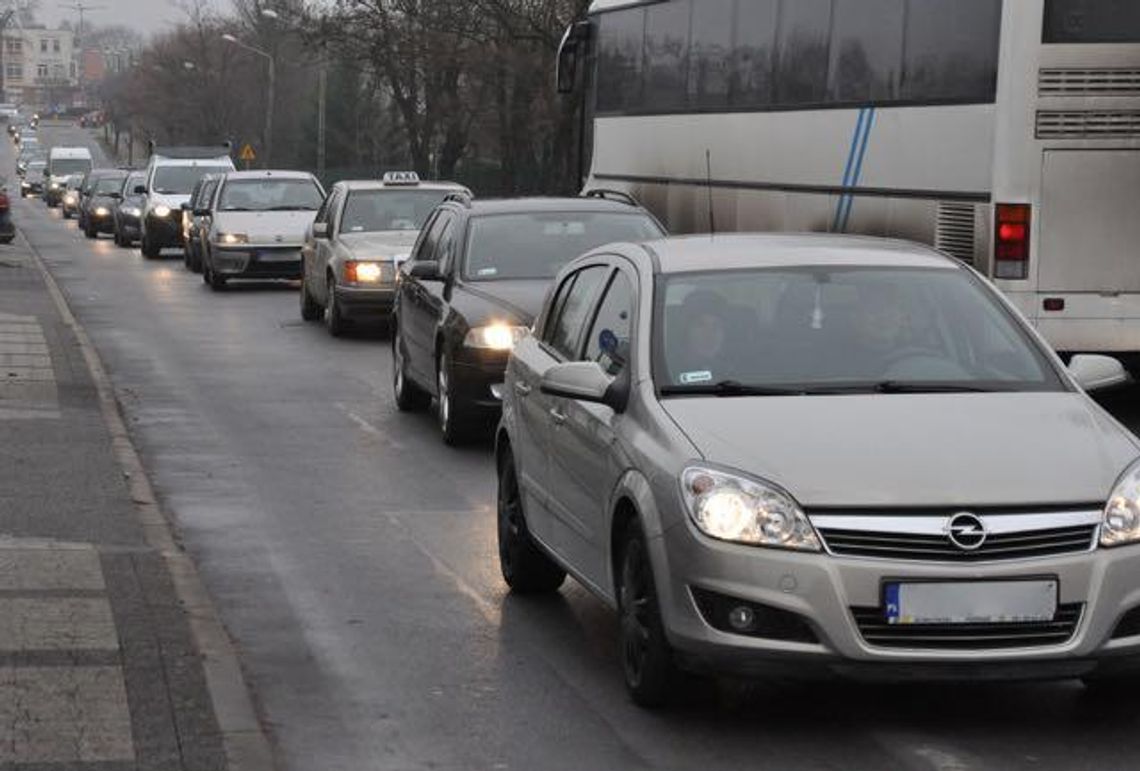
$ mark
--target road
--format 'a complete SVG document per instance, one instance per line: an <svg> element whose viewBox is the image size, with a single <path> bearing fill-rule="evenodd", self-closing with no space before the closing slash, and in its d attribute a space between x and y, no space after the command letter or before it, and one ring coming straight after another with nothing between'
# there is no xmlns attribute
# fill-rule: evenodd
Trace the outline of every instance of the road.
<svg viewBox="0 0 1140 771"><path fill-rule="evenodd" d="M295 286L253 285L214 294L174 256L150 262L104 238L92 243L36 200L15 203L18 225L49 266L105 360L154 483L196 561L233 637L285 768L293 771L387 769L689 769L1025 769L1134 769L1140 745L1140 718L1134 710L1094 699L1077 683L988 686L872 686L853 683L761 683L737 690L694 684L679 707L662 715L639 711L625 697L615 647L615 618L571 581L552 600L508 597L498 573L495 549L493 465L489 446L445 449L429 415L401 415L391 401L389 340L379 334L334 341L320 326L301 323ZM1140 424L1135 390L1113 396L1110 406L1133 426ZM90 141L79 129L48 127L42 132L48 145Z"/></svg>

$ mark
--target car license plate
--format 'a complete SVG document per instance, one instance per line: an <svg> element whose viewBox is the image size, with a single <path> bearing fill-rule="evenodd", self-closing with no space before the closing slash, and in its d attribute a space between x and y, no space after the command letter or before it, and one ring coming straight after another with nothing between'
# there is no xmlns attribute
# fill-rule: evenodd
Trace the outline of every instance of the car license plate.
<svg viewBox="0 0 1140 771"><path fill-rule="evenodd" d="M296 261L300 259L300 255L298 251L292 250L260 250L252 252L254 259L259 262L285 262Z"/></svg>
<svg viewBox="0 0 1140 771"><path fill-rule="evenodd" d="M1057 606L1058 580L886 583L884 599L886 621L891 624L961 624L984 623L1019 623L1049 621L1054 618Z"/></svg>

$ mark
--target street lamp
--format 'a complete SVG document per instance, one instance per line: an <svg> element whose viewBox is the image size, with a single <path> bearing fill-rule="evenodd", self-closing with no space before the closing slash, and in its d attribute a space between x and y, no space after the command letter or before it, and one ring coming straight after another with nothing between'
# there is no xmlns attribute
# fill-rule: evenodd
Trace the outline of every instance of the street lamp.
<svg viewBox="0 0 1140 771"><path fill-rule="evenodd" d="M224 40L245 50L266 59L268 63L268 79L267 98L268 102L264 127L263 145L265 166L269 167L272 150L272 138L275 95L276 65L274 56L268 52L243 42L230 33L221 35Z"/></svg>

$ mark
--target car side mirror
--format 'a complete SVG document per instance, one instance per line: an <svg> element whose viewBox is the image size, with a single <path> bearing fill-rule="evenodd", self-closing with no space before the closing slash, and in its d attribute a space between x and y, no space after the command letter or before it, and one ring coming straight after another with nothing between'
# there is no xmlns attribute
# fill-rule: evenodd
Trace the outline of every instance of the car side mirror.
<svg viewBox="0 0 1140 771"><path fill-rule="evenodd" d="M113 200L120 201L123 197L121 193L117 192L113 192L108 196Z"/></svg>
<svg viewBox="0 0 1140 771"><path fill-rule="evenodd" d="M424 281L440 281L445 280L440 269L441 267L438 261L429 260L427 261L415 261L408 269L408 275L414 278Z"/></svg>
<svg viewBox="0 0 1140 771"><path fill-rule="evenodd" d="M203 208L193 210L193 215L196 217L203 217L210 216L211 212L210 209Z"/></svg>
<svg viewBox="0 0 1140 771"><path fill-rule="evenodd" d="M597 362L589 361L581 361L558 364L548 369L542 377L540 383L540 391L546 394L591 403L606 405L618 413L624 412L628 399L628 392L623 377L615 378L608 375Z"/></svg>
<svg viewBox="0 0 1140 771"><path fill-rule="evenodd" d="M192 207L190 203L188 202L184 202L186 203L181 204L181 210L186 211L192 211Z"/></svg>
<svg viewBox="0 0 1140 771"><path fill-rule="evenodd" d="M134 189L134 194L139 195L145 195L147 192L146 185L137 185Z"/></svg>
<svg viewBox="0 0 1140 771"><path fill-rule="evenodd" d="M312 233L314 238L319 239L327 239L329 236L329 224L326 222L322 222L318 223L314 223L312 227Z"/></svg>
<svg viewBox="0 0 1140 771"><path fill-rule="evenodd" d="M1072 376L1085 391L1092 392L1120 386L1128 383L1130 378L1122 363L1118 359L1109 356L1088 354L1082 354L1073 356L1068 368Z"/></svg>

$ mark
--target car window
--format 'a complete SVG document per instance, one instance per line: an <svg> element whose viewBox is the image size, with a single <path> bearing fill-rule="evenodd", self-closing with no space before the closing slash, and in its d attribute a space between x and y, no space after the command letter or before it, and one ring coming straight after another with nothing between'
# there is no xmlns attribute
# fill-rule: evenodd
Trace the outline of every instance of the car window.
<svg viewBox="0 0 1140 771"><path fill-rule="evenodd" d="M628 276L622 271L616 271L600 304L586 341L585 359L598 363L610 376L617 376L627 364L631 347L632 321L634 302L633 286Z"/></svg>
<svg viewBox="0 0 1140 771"><path fill-rule="evenodd" d="M450 271L454 253L456 237L458 228L454 217L450 217L442 227L435 251L435 258L440 264L440 271L442 275L447 275Z"/></svg>
<svg viewBox="0 0 1140 771"><path fill-rule="evenodd" d="M343 232L414 231L420 229L429 215L443 200L450 191L444 189L422 190L377 189L352 191L348 194L343 215Z"/></svg>
<svg viewBox="0 0 1140 771"><path fill-rule="evenodd" d="M430 228L425 234L419 245L416 259L423 260L435 260L438 252L438 244L443 233L455 216L446 210L441 210L431 223Z"/></svg>
<svg viewBox="0 0 1140 771"><path fill-rule="evenodd" d="M607 275L608 267L599 265L585 268L575 274L572 285L564 289L564 296L560 296L557 301L556 313L548 323L544 340L548 346L565 359L573 360L578 357L580 339L596 294Z"/></svg>
<svg viewBox="0 0 1140 771"><path fill-rule="evenodd" d="M301 179L264 178L229 180L220 194L218 207L219 211L317 211L323 200L323 193L313 179Z"/></svg>
<svg viewBox="0 0 1140 771"><path fill-rule="evenodd" d="M330 213L333 209L333 202L339 198L339 189L329 194L322 203L315 216L314 223L327 223L330 218Z"/></svg>
<svg viewBox="0 0 1140 771"><path fill-rule="evenodd" d="M187 166L177 165L175 166L157 166L153 174L152 183L153 192L161 194L174 194L185 195L191 192L196 182L205 174L224 173L231 171L230 167L217 165L195 165Z"/></svg>
<svg viewBox="0 0 1140 771"><path fill-rule="evenodd" d="M111 176L113 177L102 177L96 182L93 188L93 193L97 195L107 194L117 192L120 190L124 177Z"/></svg>

